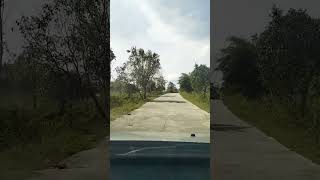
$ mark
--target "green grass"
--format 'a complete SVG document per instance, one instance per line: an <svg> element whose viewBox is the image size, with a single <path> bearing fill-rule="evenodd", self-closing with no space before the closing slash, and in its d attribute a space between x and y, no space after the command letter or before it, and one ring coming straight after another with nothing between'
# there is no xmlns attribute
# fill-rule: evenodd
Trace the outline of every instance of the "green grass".
<svg viewBox="0 0 320 180"><path fill-rule="evenodd" d="M292 121L294 117L288 112L284 106L279 105L279 103L274 103L271 108L266 106L261 100L246 100L243 96L236 94L228 94L224 96L223 100L226 106L236 115L243 120L249 123L260 129L269 136L273 137L275 139L285 146L294 151L302 155L316 163L320 164L320 145L314 141L314 137L307 133L306 129L300 126L295 125Z"/></svg>
<svg viewBox="0 0 320 180"><path fill-rule="evenodd" d="M68 107L65 114L61 116L58 115L56 104L52 103L47 99L41 99L37 109L33 109L30 105L32 100L29 95L23 94L15 95L17 94L7 95L2 98L11 104L0 102L0 160L0 179L8 179L13 180L24 179L33 175L34 170L45 169L78 152L94 147L101 140L105 137L107 132L102 120L96 111L93 103L91 101L74 103L73 107ZM122 94L117 94L113 93L110 100L111 110L111 120L112 120L139 107L149 100L158 97L159 93L150 94L146 101L141 100L139 96L135 95L131 98L125 98L126 96ZM5 133L1 128L5 126L12 129Z"/></svg>
<svg viewBox="0 0 320 180"><path fill-rule="evenodd" d="M16 97L11 98L7 95L6 99L12 101L6 101L12 103L5 106L0 102L0 123L1 127L0 136L0 179L24 179L31 176L35 170L48 168L73 154L93 147L101 140L105 137L107 132L103 124L103 121L96 112L93 104L89 102L87 103L75 103L72 108L67 108L65 115L58 115L55 105L42 102L38 109L33 109L28 102L28 97L22 97L25 107L15 102ZM8 128L10 131L3 131Z"/></svg>
<svg viewBox="0 0 320 180"><path fill-rule="evenodd" d="M111 120L115 120L115 119L132 111L140 107L145 103L160 96L162 94L160 93L156 93L150 94L148 95L147 100L142 100L138 94L134 94L131 98L128 98L127 95L123 94L116 93L112 93L110 100L111 110Z"/></svg>
<svg viewBox="0 0 320 180"><path fill-rule="evenodd" d="M204 110L210 113L210 99L209 94L205 94L207 95L205 96L202 94L194 92L189 93L187 92L180 92L181 96L189 101L203 110Z"/></svg>

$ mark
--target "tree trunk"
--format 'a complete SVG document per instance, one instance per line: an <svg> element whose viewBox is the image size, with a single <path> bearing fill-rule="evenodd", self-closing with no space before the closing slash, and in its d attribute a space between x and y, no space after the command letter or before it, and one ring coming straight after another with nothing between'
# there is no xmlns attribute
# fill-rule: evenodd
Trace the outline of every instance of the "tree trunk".
<svg viewBox="0 0 320 180"><path fill-rule="evenodd" d="M143 97L145 101L147 98L147 94L146 96L147 92L145 87Z"/></svg>
<svg viewBox="0 0 320 180"><path fill-rule="evenodd" d="M109 127L110 123L110 100L109 102L110 96L110 84L111 83L106 82L105 81L104 95L104 112L106 116L105 119L105 124L109 130L110 125ZM107 80L109 80L109 82L110 82L109 78L108 76Z"/></svg>

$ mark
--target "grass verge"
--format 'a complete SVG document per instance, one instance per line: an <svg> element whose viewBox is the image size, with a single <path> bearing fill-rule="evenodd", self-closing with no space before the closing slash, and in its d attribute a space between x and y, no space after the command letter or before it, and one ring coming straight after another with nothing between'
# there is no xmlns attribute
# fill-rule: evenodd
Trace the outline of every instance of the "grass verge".
<svg viewBox="0 0 320 180"><path fill-rule="evenodd" d="M0 103L0 124L13 129L5 133L0 131L0 180L16 180L25 179L34 175L34 171L37 170L49 168L70 156L78 152L92 148L105 137L107 132L104 126L103 121L97 113L93 104L89 102L84 104L78 103L69 109L67 108L64 115L58 115L54 105L45 103L41 104L38 109L34 110L30 104L29 98L25 97L16 98L16 95L11 98L7 95L8 102L20 102L9 106ZM111 118L112 120L139 107L149 100L160 96L159 92L148 96L146 101L142 100L136 95L131 98L127 98L123 95L115 95L111 96ZM24 106L20 103L22 98ZM13 101L14 97L18 101Z"/></svg>
<svg viewBox="0 0 320 180"><path fill-rule="evenodd" d="M4 180L8 179L12 180L25 179L32 176L35 170L50 168L66 158L78 152L92 148L105 137L107 132L103 124L103 121L96 112L92 103L86 104L77 103L71 108L67 108L63 115L59 115L57 111L49 106L40 106L36 110L29 107L17 106L13 104L9 106L0 106L0 121L2 130L0 133L0 179Z"/></svg>
<svg viewBox="0 0 320 180"><path fill-rule="evenodd" d="M268 108L264 103L259 100L248 100L242 96L238 94L229 94L224 96L223 100L226 106L237 116L241 119L258 128L263 131L267 135L272 137L288 148L300 154L318 164L320 164L320 148L319 144L315 142L314 138L309 134L308 135L306 129L296 125L289 121L294 117L291 117L284 107L278 104L273 104L271 111L269 106Z"/></svg>
<svg viewBox="0 0 320 180"><path fill-rule="evenodd" d="M207 95L205 96L202 94L194 92L189 93L187 92L180 92L181 96L195 105L209 113L210 113L210 99L209 94L205 94Z"/></svg>
<svg viewBox="0 0 320 180"><path fill-rule="evenodd" d="M140 107L145 103L162 95L162 93L157 93L149 94L147 98L147 100L142 100L138 94L135 94L130 97L130 98L123 94L113 93L111 96L110 100L111 112L110 117L111 115L111 121L115 120L115 119L132 111Z"/></svg>

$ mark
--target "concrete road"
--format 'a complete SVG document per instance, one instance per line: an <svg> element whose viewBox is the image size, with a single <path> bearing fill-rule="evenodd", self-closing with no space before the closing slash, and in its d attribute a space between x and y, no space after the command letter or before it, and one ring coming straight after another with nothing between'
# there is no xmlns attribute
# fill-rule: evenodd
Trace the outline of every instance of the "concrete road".
<svg viewBox="0 0 320 180"><path fill-rule="evenodd" d="M212 171L214 180L285 180L320 180L320 166L313 163L307 159L285 147L272 138L267 136L257 129L242 121L231 113L225 105L220 101L213 100L215 101L211 101L211 110L212 114L211 119L213 131L211 131L212 138L211 153L213 170Z"/></svg>
<svg viewBox="0 0 320 180"><path fill-rule="evenodd" d="M210 115L207 113L183 98L177 93L168 93L157 98L150 102L145 103L143 106L127 115L125 115L111 122L111 138L122 136L123 139L131 137L128 136L136 136L138 140L148 139L149 140L156 139L169 140L182 140L189 137L193 133L202 139L198 141L206 142L210 142ZM123 137L123 134L130 134L126 137Z"/></svg>
<svg viewBox="0 0 320 180"><path fill-rule="evenodd" d="M127 135L127 137L121 137L124 138L132 138L132 134L141 139L146 139L147 137L155 139L172 140L181 140L209 142L210 133L209 126L210 116L207 112L203 111L181 97L180 94L174 93L172 94L166 94L156 99L152 102L148 102L138 109L130 113L132 115L125 115L115 120L111 124L111 134L122 135ZM109 162L107 145L109 137L96 148L81 152L80 152L65 160L68 168L59 170L60 169L50 169L38 171L36 175L29 180L86 180L90 179L95 180L106 180L108 176ZM190 133L195 133L197 137L195 138L190 138Z"/></svg>
<svg viewBox="0 0 320 180"><path fill-rule="evenodd" d="M107 138L106 141L101 142L96 148L85 151L80 152L76 154L65 160L65 164L67 165L67 169L49 169L43 170L36 172L34 177L29 180L91 180L89 179L96 180L107 180L108 178L109 161L108 154L109 154L107 149L108 143Z"/></svg>

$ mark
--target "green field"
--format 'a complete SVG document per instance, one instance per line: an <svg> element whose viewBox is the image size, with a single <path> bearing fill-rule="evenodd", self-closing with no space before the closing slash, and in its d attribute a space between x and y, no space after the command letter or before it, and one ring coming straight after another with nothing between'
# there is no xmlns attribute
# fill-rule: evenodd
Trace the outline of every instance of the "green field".
<svg viewBox="0 0 320 180"><path fill-rule="evenodd" d="M293 118L287 110L282 106L274 102L271 107L267 107L263 101L259 100L247 100L242 96L238 94L229 94L224 96L223 100L226 106L236 115L243 120L255 126L261 130L269 136L273 137L282 144L294 151L306 157L319 164L320 164L320 145L315 140L314 136L307 132L306 128L298 126L291 122Z"/></svg>
<svg viewBox="0 0 320 180"><path fill-rule="evenodd" d="M194 92L189 93L187 92L182 92L184 91L180 92L181 96L189 101L203 110L207 111L205 112L210 112L210 99L209 94L208 92L205 96L202 94Z"/></svg>

